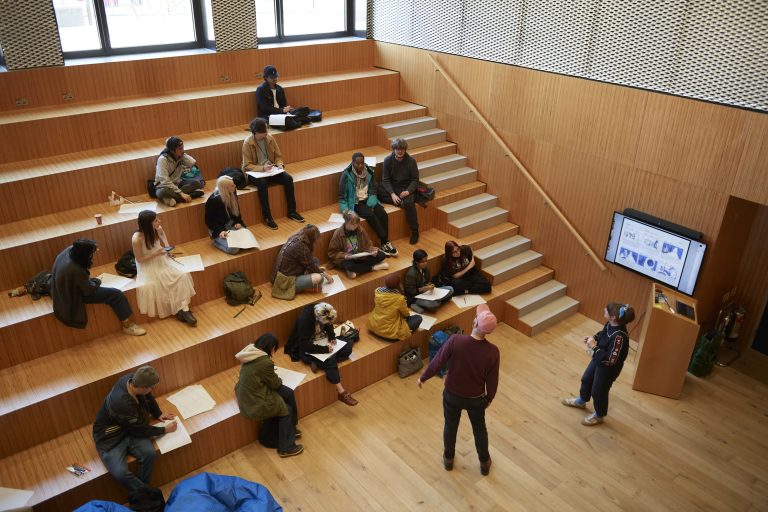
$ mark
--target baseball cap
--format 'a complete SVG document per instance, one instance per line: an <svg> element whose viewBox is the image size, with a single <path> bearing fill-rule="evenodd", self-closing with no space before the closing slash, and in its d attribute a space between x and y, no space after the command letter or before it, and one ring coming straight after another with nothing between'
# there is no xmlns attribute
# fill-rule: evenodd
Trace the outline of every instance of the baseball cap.
<svg viewBox="0 0 768 512"><path fill-rule="evenodd" d="M267 65L263 70L263 78L278 78L279 74L277 70L274 66L270 65Z"/></svg>
<svg viewBox="0 0 768 512"><path fill-rule="evenodd" d="M497 327L497 320L494 314L490 310L489 306L486 304L479 304L476 309L477 329L485 334L490 334Z"/></svg>

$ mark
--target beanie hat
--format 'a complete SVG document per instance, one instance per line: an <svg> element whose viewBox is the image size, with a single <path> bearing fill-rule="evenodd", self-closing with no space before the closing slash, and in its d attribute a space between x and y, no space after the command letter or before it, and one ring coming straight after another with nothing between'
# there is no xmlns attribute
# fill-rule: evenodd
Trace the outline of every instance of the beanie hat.
<svg viewBox="0 0 768 512"><path fill-rule="evenodd" d="M401 280L399 274L391 274L384 278L386 279L384 281L386 287L390 289L398 289L400 285Z"/></svg>
<svg viewBox="0 0 768 512"><path fill-rule="evenodd" d="M276 68L275 67L271 65L267 65L263 70L263 78L277 78L280 76L279 75Z"/></svg>
<svg viewBox="0 0 768 512"><path fill-rule="evenodd" d="M490 310L489 306L486 304L481 304L477 306L476 313L476 329L484 334L490 334L497 327L497 320L494 314Z"/></svg>
<svg viewBox="0 0 768 512"><path fill-rule="evenodd" d="M153 386L159 382L160 378L156 370L152 367L147 365L148 366L143 366L136 370L131 380L135 387L143 387L147 388Z"/></svg>

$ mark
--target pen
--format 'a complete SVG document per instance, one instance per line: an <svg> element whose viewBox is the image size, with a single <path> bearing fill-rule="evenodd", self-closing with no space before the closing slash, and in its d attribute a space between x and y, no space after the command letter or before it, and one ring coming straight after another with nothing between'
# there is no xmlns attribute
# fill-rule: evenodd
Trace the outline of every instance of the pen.
<svg viewBox="0 0 768 512"><path fill-rule="evenodd" d="M463 297L462 296L463 303L466 304L466 299Z"/></svg>
<svg viewBox="0 0 768 512"><path fill-rule="evenodd" d="M232 317L235 318L241 314L246 308L246 306L244 306Z"/></svg>

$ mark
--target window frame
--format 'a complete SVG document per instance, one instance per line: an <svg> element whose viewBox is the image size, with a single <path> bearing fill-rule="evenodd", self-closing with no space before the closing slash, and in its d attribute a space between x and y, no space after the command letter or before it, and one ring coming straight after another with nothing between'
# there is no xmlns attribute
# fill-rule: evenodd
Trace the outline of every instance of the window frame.
<svg viewBox="0 0 768 512"><path fill-rule="evenodd" d="M346 30L342 31L322 33L302 34L286 36L284 29L284 21L283 0L274 0L275 12L276 36L264 37L259 37L257 32L257 41L258 45L267 44L276 44L281 43L346 37L353 36L359 36L355 30L355 0L344 0L345 6L345 22ZM363 31L363 39L366 33Z"/></svg>

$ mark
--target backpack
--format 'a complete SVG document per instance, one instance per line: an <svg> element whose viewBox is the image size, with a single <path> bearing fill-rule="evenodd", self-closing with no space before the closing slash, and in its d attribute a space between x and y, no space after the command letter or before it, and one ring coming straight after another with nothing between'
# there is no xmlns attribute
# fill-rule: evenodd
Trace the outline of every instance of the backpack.
<svg viewBox="0 0 768 512"><path fill-rule="evenodd" d="M702 335L695 345L689 365L688 372L698 377L705 377L711 372L718 358L719 349L724 339L724 334L716 331L712 331Z"/></svg>
<svg viewBox="0 0 768 512"><path fill-rule="evenodd" d="M437 331L432 334L429 340L429 361L431 362L447 339L454 334L462 333L463 331L458 327L454 325L449 325L440 330ZM448 370L444 368L438 371L437 375L442 378Z"/></svg>
<svg viewBox="0 0 768 512"><path fill-rule="evenodd" d="M244 272L240 271L236 271L228 274L224 279L223 283L226 302L230 305L234 306L244 304L252 304L256 291L246 276Z"/></svg>
<svg viewBox="0 0 768 512"><path fill-rule="evenodd" d="M39 300L42 295L50 295L52 278L52 272L43 271L38 273L27 282L25 286L27 293L30 294L33 300Z"/></svg>
<svg viewBox="0 0 768 512"><path fill-rule="evenodd" d="M240 169L231 167L227 167L220 172L218 176L220 177L225 175L231 177L237 189L243 189L247 187L248 183L247 175Z"/></svg>
<svg viewBox="0 0 768 512"><path fill-rule="evenodd" d="M125 277L131 278L135 278L137 274L137 270L134 253L129 250L121 256L119 260L115 263L115 269L118 274Z"/></svg>

